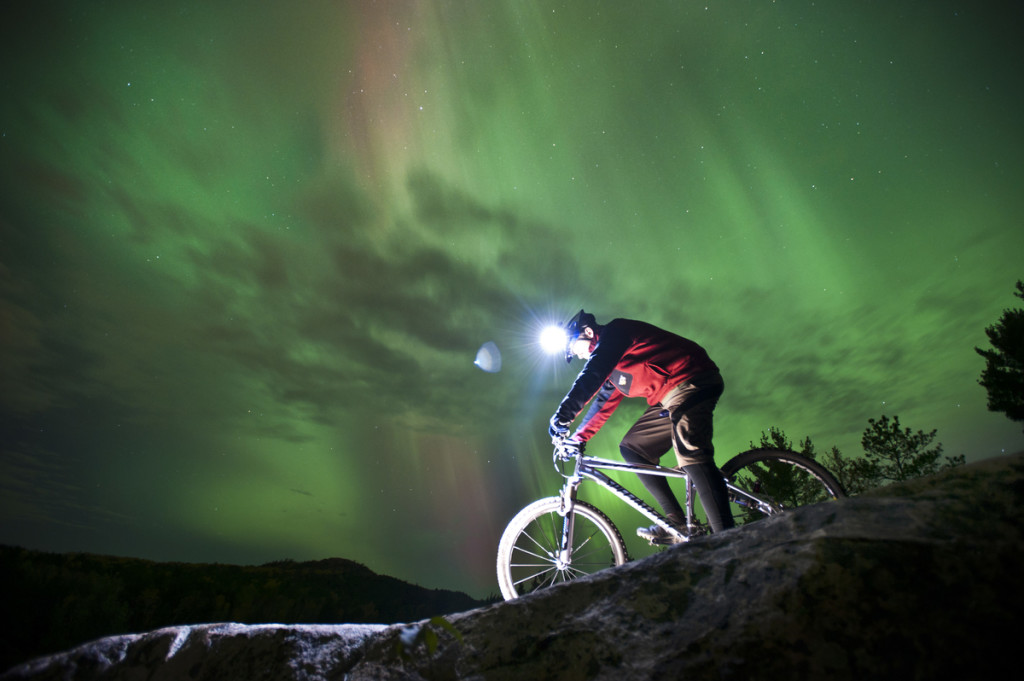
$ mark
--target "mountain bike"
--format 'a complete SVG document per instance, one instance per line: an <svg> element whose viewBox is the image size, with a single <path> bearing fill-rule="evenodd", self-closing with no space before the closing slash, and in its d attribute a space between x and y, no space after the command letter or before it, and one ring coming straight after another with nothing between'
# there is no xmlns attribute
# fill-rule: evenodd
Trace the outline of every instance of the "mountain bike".
<svg viewBox="0 0 1024 681"><path fill-rule="evenodd" d="M609 491L669 533L671 543L684 543L709 533L711 529L695 515L696 492L683 470L656 465L636 464L586 456L578 443L556 438L553 459L555 469L566 479L559 495L540 499L528 505L512 518L501 537L497 557L497 576L502 595L507 600L624 563L630 559L622 535L606 514L588 502L578 499L578 490L584 480L591 480ZM790 451L771 449L753 449L737 455L720 468L725 478L735 524L739 526L801 506L837 499L846 495L837 479L813 459ZM676 527L647 503L607 475L603 470L646 474L685 479L684 509L686 518L685 527ZM567 472L569 462L574 462L571 473Z"/></svg>

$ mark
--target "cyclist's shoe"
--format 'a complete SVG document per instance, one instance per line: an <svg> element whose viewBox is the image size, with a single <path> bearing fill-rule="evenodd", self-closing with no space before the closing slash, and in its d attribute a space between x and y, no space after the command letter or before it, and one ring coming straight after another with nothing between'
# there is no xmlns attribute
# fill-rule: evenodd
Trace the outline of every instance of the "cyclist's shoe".
<svg viewBox="0 0 1024 681"><path fill-rule="evenodd" d="M668 533L668 531L658 525L653 525L649 527L643 527L637 528L637 535L646 540L653 545L669 545L681 542L682 540Z"/></svg>

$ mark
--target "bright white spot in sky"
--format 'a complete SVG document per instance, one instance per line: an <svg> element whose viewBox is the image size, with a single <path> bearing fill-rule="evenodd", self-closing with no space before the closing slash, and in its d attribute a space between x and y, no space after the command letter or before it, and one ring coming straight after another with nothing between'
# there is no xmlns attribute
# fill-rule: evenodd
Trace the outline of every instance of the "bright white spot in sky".
<svg viewBox="0 0 1024 681"><path fill-rule="evenodd" d="M474 364L486 372L493 373L500 371L501 367L501 354L499 349L495 343L491 342L486 342L478 351Z"/></svg>
<svg viewBox="0 0 1024 681"><path fill-rule="evenodd" d="M559 326L549 326L542 330L540 337L540 343L543 350L549 354L555 354L564 351L566 343L566 335L564 329Z"/></svg>

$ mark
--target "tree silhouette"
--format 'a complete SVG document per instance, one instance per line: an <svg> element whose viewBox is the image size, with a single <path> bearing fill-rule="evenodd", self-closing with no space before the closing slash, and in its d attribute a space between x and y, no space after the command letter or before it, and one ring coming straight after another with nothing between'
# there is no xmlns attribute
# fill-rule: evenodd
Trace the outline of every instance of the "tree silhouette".
<svg viewBox="0 0 1024 681"><path fill-rule="evenodd" d="M987 361L979 382L988 392L988 410L996 412L1002 412L1010 419L1016 421L1024 421L1024 309L1005 309L999 322L986 328L986 332L993 349L983 349L975 347L975 351ZM1024 284L1019 279L1016 284L1016 296L1024 300Z"/></svg>
<svg viewBox="0 0 1024 681"><path fill-rule="evenodd" d="M823 488L817 480L798 467L774 461L765 461L755 468L748 469L745 473L756 479L759 489L772 499L789 507L797 507L822 501ZM795 452L811 459L816 459L816 452L810 437L806 437L799 443L800 449L796 449L790 440L780 428L772 426L767 433L763 431L758 446L751 442L751 448L772 449ZM751 512L749 519L760 518L759 513Z"/></svg>
<svg viewBox="0 0 1024 681"><path fill-rule="evenodd" d="M869 426L862 435L862 443L867 460L879 482L890 481L902 481L934 473L944 468L964 464L964 456L948 457L945 465L939 463L943 445L938 444L933 448L928 448L936 436L936 429L927 434L920 430L915 433L909 428L901 428L898 416L894 416L891 422L885 414L879 420L869 419Z"/></svg>
<svg viewBox="0 0 1024 681"><path fill-rule="evenodd" d="M848 495L854 495L878 486L881 482L875 466L864 457L848 458L834 445L820 457L809 435L799 442L799 450L793 446L791 441L781 428L772 426L767 433L762 431L759 447L793 451L818 461L830 472L834 475Z"/></svg>
<svg viewBox="0 0 1024 681"><path fill-rule="evenodd" d="M755 446L753 442L749 443L752 448L771 449L776 449L796 452L807 456L812 459L816 456L813 444L810 437L806 437L800 444L801 448L800 451L794 448L791 441L781 428L772 425L767 433L762 430L760 442Z"/></svg>
<svg viewBox="0 0 1024 681"><path fill-rule="evenodd" d="M848 495L853 496L878 486L881 482L876 466L865 457L846 458L835 445L820 458L819 462L836 477Z"/></svg>
<svg viewBox="0 0 1024 681"><path fill-rule="evenodd" d="M928 449L937 431L913 433L910 428L902 429L897 415L891 422L885 414L879 420L869 419L869 425L861 437L866 456L847 457L835 446L819 456L810 437L805 437L796 448L781 428L773 426L766 432L762 431L760 442L756 445L751 441L751 447L794 451L817 461L836 477L848 495L855 495L889 482L905 480L930 474L965 463L965 455L945 457L945 462L939 462L942 450L941 444ZM787 499L791 496L799 497L803 490L795 483L785 478L785 468L772 484L779 488L776 493L780 499Z"/></svg>

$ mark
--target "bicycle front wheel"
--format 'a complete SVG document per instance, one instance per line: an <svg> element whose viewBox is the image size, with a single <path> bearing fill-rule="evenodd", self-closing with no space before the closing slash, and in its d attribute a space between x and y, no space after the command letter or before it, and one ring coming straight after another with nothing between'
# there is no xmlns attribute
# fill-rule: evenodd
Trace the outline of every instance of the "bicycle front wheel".
<svg viewBox="0 0 1024 681"><path fill-rule="evenodd" d="M812 459L790 451L769 449L755 449L739 454L721 467L727 481L747 494L739 494L730 490L730 505L736 525L741 525L794 508L836 499L847 496L842 486L828 470Z"/></svg>
<svg viewBox="0 0 1024 681"><path fill-rule="evenodd" d="M561 555L560 544L565 519L559 513L561 501L559 497L549 497L534 502L523 509L510 521L500 540L497 558L497 576L502 595L507 600L559 583L569 581L605 568L624 564L628 559L625 544L618 530L605 514L583 501L575 502L573 541L565 555Z"/></svg>

